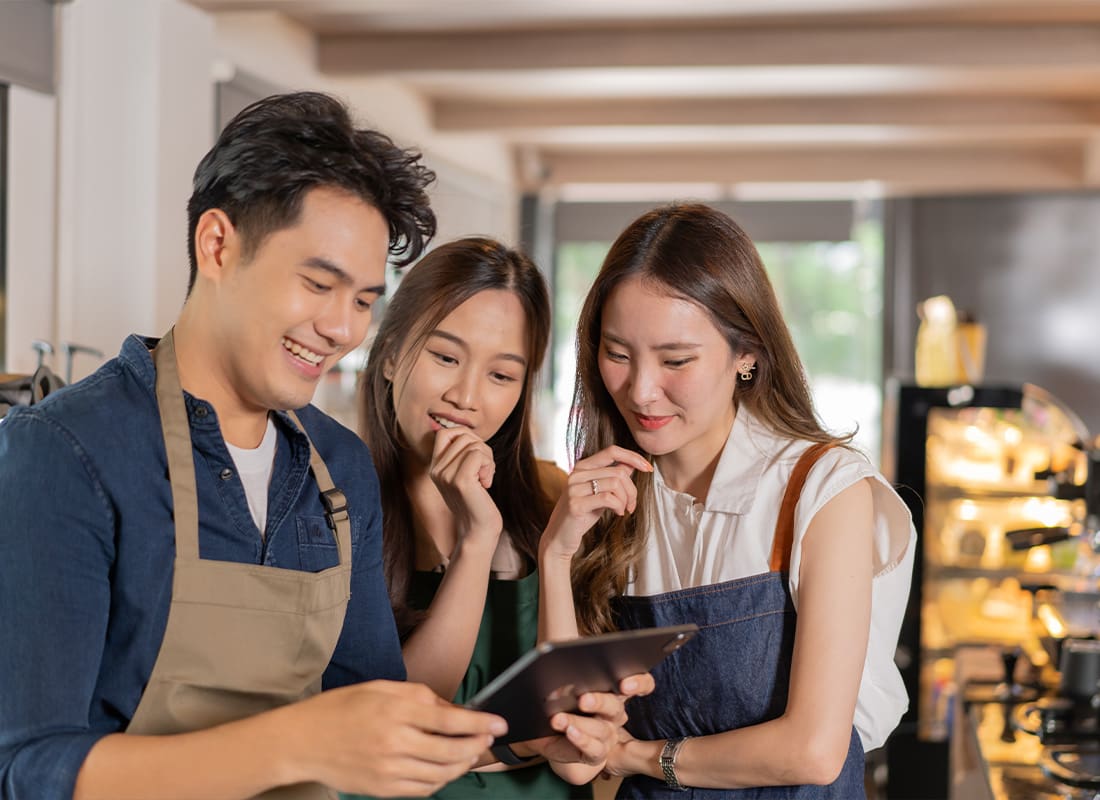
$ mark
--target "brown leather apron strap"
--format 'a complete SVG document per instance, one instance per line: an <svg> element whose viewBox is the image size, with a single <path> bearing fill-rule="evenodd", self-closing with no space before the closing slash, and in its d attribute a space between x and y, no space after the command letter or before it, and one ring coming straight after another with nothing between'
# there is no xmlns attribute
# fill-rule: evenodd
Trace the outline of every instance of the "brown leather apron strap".
<svg viewBox="0 0 1100 800"><path fill-rule="evenodd" d="M160 341L153 353L156 372L156 392L167 455L173 503L177 558L199 560L198 527L198 505L190 427L178 373L172 329Z"/></svg>
<svg viewBox="0 0 1100 800"><path fill-rule="evenodd" d="M294 411L287 411L288 414L307 439L310 447L310 464L320 491L322 503L325 508L327 521L336 538L340 565L350 563L351 553L351 539L350 524L346 496L336 488L326 467L311 439Z"/></svg>
<svg viewBox="0 0 1100 800"><path fill-rule="evenodd" d="M794 516L796 507L809 472L822 455L836 445L832 443L817 443L808 448L799 459L791 474L782 500L774 536L769 568L774 572L789 572L794 538Z"/></svg>

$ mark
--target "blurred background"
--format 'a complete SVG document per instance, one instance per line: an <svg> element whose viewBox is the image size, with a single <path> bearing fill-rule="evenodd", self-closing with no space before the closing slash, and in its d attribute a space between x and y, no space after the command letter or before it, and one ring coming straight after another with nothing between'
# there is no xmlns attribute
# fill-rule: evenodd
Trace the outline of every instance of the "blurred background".
<svg viewBox="0 0 1100 800"><path fill-rule="evenodd" d="M858 430L856 442L899 483L906 483L923 542L910 618L899 655L915 703L874 783L891 797L946 797L949 783L947 745L953 726L968 719L956 656L962 646L1021 647L1036 617L1035 588L1070 575L1094 591L1092 470L1093 437L1100 428L1100 352L1095 346L1100 282L1100 2L1091 0L70 0L0 0L0 373L30 373L41 362L76 380L112 356L128 333L161 334L179 313L187 281L185 208L192 171L225 122L251 101L281 90L318 89L342 96L362 121L421 151L440 179L432 190L442 241L469 233L495 236L532 253L553 287L555 329L540 399L539 449L567 466L564 425L572 390L574 326L581 299L613 238L637 214L670 200L701 199L728 211L757 242L806 366L822 418L832 430ZM953 300L949 324L979 326L963 368L932 376L926 364L954 363L963 339L938 340L917 306L935 295ZM354 428L354 391L361 351L325 380L316 402ZM1074 553L1011 559L1009 532L1030 527L1065 529ZM924 614L976 623L947 635ZM1002 780L979 768L981 791ZM1018 797L1045 797L1037 782ZM969 784L956 797L985 797Z"/></svg>

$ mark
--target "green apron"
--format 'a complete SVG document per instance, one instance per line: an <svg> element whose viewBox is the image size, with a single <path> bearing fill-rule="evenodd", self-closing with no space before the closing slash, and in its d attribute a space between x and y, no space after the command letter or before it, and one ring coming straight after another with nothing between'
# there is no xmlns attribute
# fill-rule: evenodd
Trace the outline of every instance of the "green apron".
<svg viewBox="0 0 1100 800"><path fill-rule="evenodd" d="M538 571L518 580L490 579L481 625L468 669L454 699L457 704L465 703L520 656L535 646L537 638L538 614ZM439 790L433 797L442 800L511 800L515 798L528 798L532 800L587 799L592 797L591 786L573 786L560 779L545 762L531 766L496 772L470 772ZM412 607L423 610L429 608L444 574L435 572L415 572L411 576L409 602ZM345 796L345 800L366 800L360 797Z"/></svg>

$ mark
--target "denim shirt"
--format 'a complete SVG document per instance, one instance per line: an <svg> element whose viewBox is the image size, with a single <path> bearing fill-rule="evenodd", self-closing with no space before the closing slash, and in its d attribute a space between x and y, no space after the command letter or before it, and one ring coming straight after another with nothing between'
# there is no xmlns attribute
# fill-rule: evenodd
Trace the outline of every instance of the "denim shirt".
<svg viewBox="0 0 1100 800"><path fill-rule="evenodd" d="M157 656L166 625L171 593L175 547L167 461L154 394L155 373L149 348L156 342L131 335L118 356L88 378L54 394L35 407L14 409L0 425L0 799L14 800L70 797L87 752L102 736L124 731L138 704ZM312 571L336 565L339 561L309 465L307 440L284 413L274 414L279 439L270 484L267 528L262 538L251 516L242 485L210 404L187 394L199 504L201 558ZM350 507L353 560L352 590L343 630L322 682L325 689L372 679L405 679L404 665L382 573L380 488L368 451L357 436L311 406L297 413Z"/></svg>

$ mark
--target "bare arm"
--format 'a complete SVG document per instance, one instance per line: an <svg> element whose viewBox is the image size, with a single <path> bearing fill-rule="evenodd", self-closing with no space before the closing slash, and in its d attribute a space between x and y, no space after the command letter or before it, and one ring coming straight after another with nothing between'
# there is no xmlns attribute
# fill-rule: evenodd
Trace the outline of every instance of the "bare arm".
<svg viewBox="0 0 1100 800"><path fill-rule="evenodd" d="M762 724L687 741L677 757L676 773L684 786L724 788L832 783L840 772L847 753L869 634L872 572L872 499L870 487L865 479L840 493L823 507L814 518L803 540L799 606L788 702L784 715ZM662 780L657 764L664 741L627 740L609 757L608 770L619 775L643 774Z"/></svg>
<svg viewBox="0 0 1100 800"><path fill-rule="evenodd" d="M618 447L612 446L578 462L571 473L540 541L539 555L540 579L539 641L572 639L578 636L570 570L573 557L580 547L583 537L606 510L622 515L634 512L637 500L637 491L631 477L634 470L652 471L651 465L638 453Z"/></svg>
<svg viewBox="0 0 1100 800"><path fill-rule="evenodd" d="M151 737L116 734L105 737L92 748L78 775L73 800L190 800L194 798L248 798L273 787L300 782L319 782L339 790L383 796L425 796L467 771L494 736L507 728L498 717L451 706L424 686L397 682L375 681L322 693L310 699L236 722L194 733Z"/></svg>
<svg viewBox="0 0 1100 800"><path fill-rule="evenodd" d="M409 679L427 684L446 700L454 697L468 668L482 620L493 555L502 532L502 518L488 492L495 474L495 463L490 448L468 429L459 428L439 431L436 437L430 474L433 482L453 516L455 539L446 572L423 621L404 643L403 652Z"/></svg>

